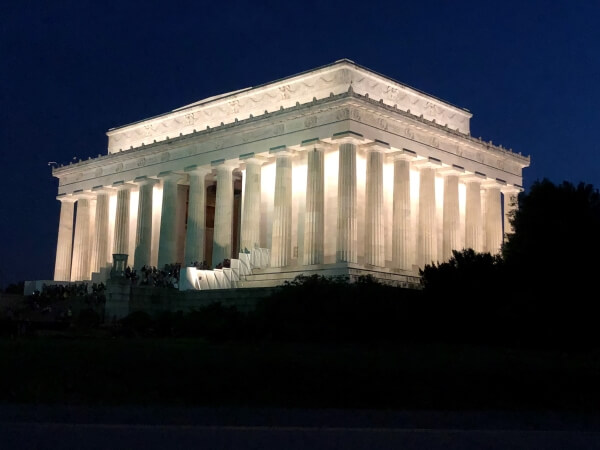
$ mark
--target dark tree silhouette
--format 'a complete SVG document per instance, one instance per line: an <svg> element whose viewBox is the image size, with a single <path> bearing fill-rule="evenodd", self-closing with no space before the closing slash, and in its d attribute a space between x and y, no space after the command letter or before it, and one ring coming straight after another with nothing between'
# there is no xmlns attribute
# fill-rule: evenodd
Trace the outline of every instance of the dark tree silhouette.
<svg viewBox="0 0 600 450"><path fill-rule="evenodd" d="M503 255L508 267L512 270L512 278L526 289L532 287L536 290L583 292L592 287L598 274L600 251L600 194L592 185L581 183L576 187L567 181L557 185L545 179L533 184L529 192L519 196L519 207L512 219L515 232L509 236L503 248Z"/></svg>

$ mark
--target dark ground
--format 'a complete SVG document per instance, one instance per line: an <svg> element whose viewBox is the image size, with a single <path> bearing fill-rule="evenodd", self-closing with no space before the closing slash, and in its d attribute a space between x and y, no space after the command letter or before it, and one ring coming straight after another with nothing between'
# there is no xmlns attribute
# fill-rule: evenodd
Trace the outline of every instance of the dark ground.
<svg viewBox="0 0 600 450"><path fill-rule="evenodd" d="M474 409L520 411L550 410L598 413L600 402L600 350L573 351L507 348L492 346L433 344L392 344L278 343L268 342L246 343L209 343L200 339L166 338L39 338L0 339L0 402L28 404L221 406L316 408L353 408L443 410L470 410Z"/></svg>

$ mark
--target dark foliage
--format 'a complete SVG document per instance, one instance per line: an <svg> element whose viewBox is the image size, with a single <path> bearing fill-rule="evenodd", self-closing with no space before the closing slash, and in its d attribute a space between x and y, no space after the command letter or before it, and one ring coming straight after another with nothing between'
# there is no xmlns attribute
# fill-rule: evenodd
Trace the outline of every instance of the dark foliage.
<svg viewBox="0 0 600 450"><path fill-rule="evenodd" d="M555 292L564 288L568 291L579 290L585 291L600 267L599 261L600 249L600 194L592 185L581 183L577 186L567 182L557 185L545 179L534 183L528 193L519 195L519 208L515 213L513 218L514 234L510 235L503 249L503 255L508 265L519 282L525 285L533 285L537 291L545 286Z"/></svg>
<svg viewBox="0 0 600 450"><path fill-rule="evenodd" d="M24 291L24 281L21 281L17 283L12 283L7 286L4 291L5 293L10 294L15 294L22 295Z"/></svg>
<svg viewBox="0 0 600 450"><path fill-rule="evenodd" d="M427 298L435 304L435 317L440 320L444 315L460 327L450 336L473 332L484 342L495 341L501 343L526 345L579 348L600 345L600 337L596 331L596 318L600 312L594 283L600 266L598 259L600 252L600 194L592 186L581 183L576 187L566 182L556 185L547 180L534 183L529 193L519 195L519 207L512 219L514 229L503 249L503 258L476 253L471 250L456 252L450 262L425 267L422 273Z"/></svg>

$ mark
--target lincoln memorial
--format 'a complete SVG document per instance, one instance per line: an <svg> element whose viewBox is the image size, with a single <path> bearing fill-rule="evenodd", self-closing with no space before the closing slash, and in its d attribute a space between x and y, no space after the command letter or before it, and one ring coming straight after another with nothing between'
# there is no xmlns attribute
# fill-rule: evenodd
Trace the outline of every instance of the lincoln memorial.
<svg viewBox="0 0 600 450"><path fill-rule="evenodd" d="M409 285L418 280L418 269L428 263L448 260L455 249L471 248L496 254L511 226L507 219L522 185L522 170L529 165L530 158L470 135L470 112L346 60L341 60L319 68L268 83L211 97L157 116L108 130L108 154L54 168L61 206L54 281L106 280L114 254L127 254L129 266L181 264L180 289L202 289L274 286L301 274L344 275L352 278L367 274L390 284Z"/></svg>

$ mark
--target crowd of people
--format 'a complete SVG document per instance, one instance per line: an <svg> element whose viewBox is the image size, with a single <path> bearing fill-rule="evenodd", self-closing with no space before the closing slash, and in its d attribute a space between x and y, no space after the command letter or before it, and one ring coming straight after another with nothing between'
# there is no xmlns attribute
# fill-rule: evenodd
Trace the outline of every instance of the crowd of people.
<svg viewBox="0 0 600 450"><path fill-rule="evenodd" d="M200 262L196 261L190 263L188 267L194 267L199 270L212 270L211 266L205 261ZM229 259L224 259L223 262L218 263L215 268L216 269L230 268L231 266L231 260Z"/></svg>
<svg viewBox="0 0 600 450"><path fill-rule="evenodd" d="M179 285L180 271L180 264L166 264L163 269L158 269L155 267L144 265L138 272L135 268L127 267L124 273L125 278L130 279L132 284L142 286L165 287L178 289Z"/></svg>

